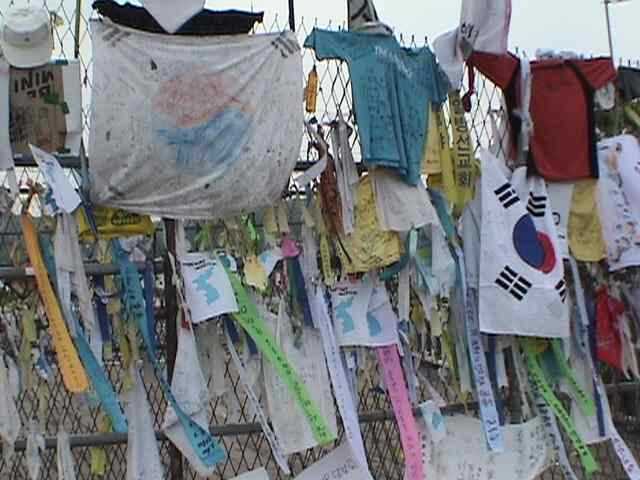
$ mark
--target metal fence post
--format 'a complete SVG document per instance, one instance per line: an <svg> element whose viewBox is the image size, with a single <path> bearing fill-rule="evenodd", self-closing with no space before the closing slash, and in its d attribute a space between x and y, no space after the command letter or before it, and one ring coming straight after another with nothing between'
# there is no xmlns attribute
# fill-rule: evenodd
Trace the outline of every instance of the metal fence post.
<svg viewBox="0 0 640 480"><path fill-rule="evenodd" d="M291 30L291 31L295 32L295 17L294 4L294 0L289 0L288 4L289 14L289 26Z"/></svg>
<svg viewBox="0 0 640 480"><path fill-rule="evenodd" d="M176 227L175 220L168 219L164 219L165 236L167 248L167 252L164 259L164 272L166 323L166 338L167 372L169 380L172 378L174 369L177 351L177 296L176 287L173 283L172 278L172 268L169 258L169 253L175 257L176 253L176 245L175 241ZM172 480L183 480L183 474L182 456L179 450L172 444L169 447L170 460L169 471L169 478Z"/></svg>

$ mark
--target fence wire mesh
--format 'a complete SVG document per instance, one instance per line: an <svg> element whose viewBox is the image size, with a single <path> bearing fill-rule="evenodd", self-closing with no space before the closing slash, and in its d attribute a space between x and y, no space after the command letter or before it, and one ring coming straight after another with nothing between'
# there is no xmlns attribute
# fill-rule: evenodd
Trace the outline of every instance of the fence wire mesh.
<svg viewBox="0 0 640 480"><path fill-rule="evenodd" d="M103 415L90 398L72 395L65 390L59 373L54 371L48 380L34 371L28 378L18 399L18 408L23 427L34 419L47 438L54 438L61 428L73 435L72 449L78 480L95 478L122 479L126 474L127 452L126 437L100 433ZM226 355L224 393L210 402L211 425L229 456L212 478L230 478L240 473L262 466L268 469L271 479L288 478L278 468L232 365ZM401 480L404 465L398 429L390 409L390 401L374 376L360 379L358 408L362 418L362 431L372 473L375 479ZM42 4L55 15L55 55L65 59L77 58L81 62L84 139L88 138L91 117L92 55L88 21L92 14L90 2L63 0L35 0L25 3ZM0 220L0 263L3 285L0 289L0 310L3 316L13 320L21 332L21 318L39 303L34 282L14 267L22 265L26 259L17 216L3 216ZM333 60L316 62L312 51L303 50L305 75L315 63L319 76L318 108L315 116L320 123L330 123L340 113L356 130L352 143L356 161L361 156L354 116L349 73L345 63ZM624 384L624 388L614 389L610 399L614 417L623 436L636 456L640 458L640 387ZM491 136L490 111L502 111L500 91L485 78L477 75L474 108L466 117L476 149L489 143ZM435 349L424 353L424 357L433 367L422 371L441 396L452 406L459 406L462 400L450 387L448 381L438 369L439 352ZM593 450L603 470L591 478L612 480L626 477L610 443L595 445ZM167 403L151 368L146 368L143 376L156 430L160 430ZM161 439L159 443L161 458L167 470L174 472L172 480L200 478L184 461L180 464L168 441ZM10 460L0 459L0 478L28 479L23 440ZM156 270L156 332L161 346L172 340L167 337L163 273ZM125 378L119 351L115 351L105 361L106 370L117 392L123 394ZM289 464L294 475L318 459L329 450L318 448L290 456ZM56 448L47 448L43 458L41 478L57 479ZM148 241L148 253L159 265L165 252L162 228L158 228L155 238ZM18 168L18 179L21 185L43 182L39 169ZM287 27L282 16L255 26L255 33L277 31ZM295 27L301 43L314 26L301 22ZM106 468L102 471L92 471L92 458L104 454ZM406 46L422 46L417 38L399 35L399 41ZM544 474L543 479L559 479L563 475L555 465ZM300 161L314 160L314 154L304 141ZM86 262L95 263L104 252L87 249ZM81 180L79 169L68 169L69 176L78 187ZM35 320L39 329L46 329L46 317L38 310ZM571 458L579 478L586 478L574 453ZM47 222L39 222L40 230L45 236L51 233ZM160 348L160 362L167 364L167 348ZM6 1L0 5L0 15L15 1ZM609 379L614 386L622 380L613 374ZM428 393L421 391L420 398L426 398ZM114 278L112 272L102 278ZM343 438L340 430L338 442Z"/></svg>

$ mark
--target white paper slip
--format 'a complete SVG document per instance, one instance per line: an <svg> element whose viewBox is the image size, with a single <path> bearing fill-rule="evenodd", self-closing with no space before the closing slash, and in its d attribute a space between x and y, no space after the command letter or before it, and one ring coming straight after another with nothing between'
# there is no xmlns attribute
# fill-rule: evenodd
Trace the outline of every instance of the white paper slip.
<svg viewBox="0 0 640 480"><path fill-rule="evenodd" d="M281 249L278 246L269 250L266 250L259 255L258 259L260 263L264 269L267 277L270 275L277 264L283 257Z"/></svg>
<svg viewBox="0 0 640 480"><path fill-rule="evenodd" d="M259 469L248 472L233 478L232 480L270 480L266 470L263 468L259 468Z"/></svg>
<svg viewBox="0 0 640 480"><path fill-rule="evenodd" d="M360 282L340 282L332 292L332 300L336 334L339 346L386 346L398 343L397 317L393 310L384 284L380 283L376 284L366 275Z"/></svg>
<svg viewBox="0 0 640 480"><path fill-rule="evenodd" d="M189 253L180 257L181 269L184 280L185 297L191 314L191 320L195 325L213 317L226 313L237 312L238 308L232 288L224 268L220 261L205 253Z"/></svg>
<svg viewBox="0 0 640 480"><path fill-rule="evenodd" d="M356 459L348 443L345 443L338 447L326 456L299 474L295 480L323 480L327 479L336 480L370 480L369 474Z"/></svg>
<svg viewBox="0 0 640 480"><path fill-rule="evenodd" d="M52 191L53 198L59 208L68 213L72 213L81 203L81 199L63 170L56 158L52 155L32 145L29 145L35 161L38 165L46 182Z"/></svg>

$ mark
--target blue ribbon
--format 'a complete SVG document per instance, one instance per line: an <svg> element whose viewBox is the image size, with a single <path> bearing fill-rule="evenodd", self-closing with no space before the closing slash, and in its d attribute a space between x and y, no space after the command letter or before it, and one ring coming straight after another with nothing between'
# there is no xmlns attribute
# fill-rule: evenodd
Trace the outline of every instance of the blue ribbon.
<svg viewBox="0 0 640 480"><path fill-rule="evenodd" d="M126 418L117 396L101 365L98 362L90 348L89 344L84 335L82 329L78 324L76 329L77 335L74 339L77 350L83 364L91 380L103 408L110 418L112 425L114 431L118 433L126 433L128 428Z"/></svg>

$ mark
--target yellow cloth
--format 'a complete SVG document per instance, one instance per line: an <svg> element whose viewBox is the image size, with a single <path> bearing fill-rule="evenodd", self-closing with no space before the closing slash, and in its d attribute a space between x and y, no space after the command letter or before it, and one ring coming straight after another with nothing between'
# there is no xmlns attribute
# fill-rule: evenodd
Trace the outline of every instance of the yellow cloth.
<svg viewBox="0 0 640 480"><path fill-rule="evenodd" d="M421 172L424 175L436 175L442 173L441 158L442 150L448 147L448 134L442 142L441 130L438 124L444 124L444 120L442 110L435 110L429 103L429 117L427 134L424 148Z"/></svg>
<svg viewBox="0 0 640 480"><path fill-rule="evenodd" d="M123 210L100 206L95 206L93 210L94 217L99 236L105 239L110 239L116 237L139 235L149 235L153 234L155 228L149 216L147 215L141 215ZM84 240L94 238L83 208L77 210L76 219L78 223L78 229L80 238Z"/></svg>
<svg viewBox="0 0 640 480"><path fill-rule="evenodd" d="M367 176L361 179L358 186L355 210L355 219L354 232L350 235L340 236L342 245L348 253L349 259L339 244L336 247L345 271L349 273L365 272L387 266L399 260L402 253L402 248L398 232L382 231L378 222L376 206L371 179Z"/></svg>
<svg viewBox="0 0 640 480"><path fill-rule="evenodd" d="M606 258L606 246L602 234L602 230L596 200L597 180L583 180L575 183L573 194L568 226L569 247L573 256L579 261L596 262Z"/></svg>
<svg viewBox="0 0 640 480"><path fill-rule="evenodd" d="M438 189L442 191L447 199L453 206L455 216L460 215L465 205L473 199L475 183L477 173L474 163L474 152L459 91L451 91L449 95L449 107L452 135L450 146L449 132L442 111L435 111L433 116L437 132L438 146L428 145L424 153L429 155L428 160L430 164L435 163L431 157L439 153L441 172L430 175L428 179L428 184L430 188ZM429 141L434 141L429 133Z"/></svg>
<svg viewBox="0 0 640 480"><path fill-rule="evenodd" d="M453 203L455 195L455 188L453 172L453 166L451 154L449 133L445 121L444 113L442 109L433 111L433 116L435 127L435 135L438 142L437 150L439 166L439 172L432 174L428 176L428 187L437 189L443 192L448 200ZM436 149L432 147L430 154L436 153Z"/></svg>
<svg viewBox="0 0 640 480"><path fill-rule="evenodd" d="M473 199L475 182L474 155L473 148L461 100L459 91L454 91L449 93L449 109L451 118L452 138L453 144L452 155L455 195L453 203L454 205L454 212L456 216L460 215L465 205Z"/></svg>

